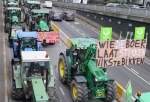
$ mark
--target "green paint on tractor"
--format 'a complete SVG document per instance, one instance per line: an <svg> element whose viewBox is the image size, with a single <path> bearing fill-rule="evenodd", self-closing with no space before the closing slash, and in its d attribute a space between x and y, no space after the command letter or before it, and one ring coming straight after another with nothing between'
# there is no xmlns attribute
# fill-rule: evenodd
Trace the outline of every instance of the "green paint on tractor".
<svg viewBox="0 0 150 102"><path fill-rule="evenodd" d="M137 102L150 102L150 92L145 92L143 93L142 93L140 97L137 97Z"/></svg>
<svg viewBox="0 0 150 102"><path fill-rule="evenodd" d="M45 90L46 90L43 82L42 78L38 79L32 79L32 84L35 98L34 96L35 100L35 102L43 101L47 101L49 97L48 96ZM37 89L38 89L38 90L37 91Z"/></svg>
<svg viewBox="0 0 150 102"><path fill-rule="evenodd" d="M71 89L71 95L74 102L86 102L89 100L88 99L92 98L100 100L107 102L113 102L111 101L115 100L115 87L114 80L109 78L107 75L106 68L101 68L96 66L96 44L97 40L93 38L72 38L74 39L70 39L71 45L71 47L67 49L65 53L61 52L59 57L58 66L58 70L60 79L62 83L70 85Z"/></svg>
<svg viewBox="0 0 150 102"><path fill-rule="evenodd" d="M46 21L42 20L40 20L39 25L39 26L42 32L43 31L49 31L49 27Z"/></svg>

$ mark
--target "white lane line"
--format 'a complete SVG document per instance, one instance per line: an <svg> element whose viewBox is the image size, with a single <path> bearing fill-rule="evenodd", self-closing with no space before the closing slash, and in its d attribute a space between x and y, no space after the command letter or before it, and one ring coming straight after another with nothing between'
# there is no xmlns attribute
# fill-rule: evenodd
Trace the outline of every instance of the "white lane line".
<svg viewBox="0 0 150 102"><path fill-rule="evenodd" d="M150 83L142 77L129 68L127 66L123 66L130 71L135 75L142 80L147 84L150 86Z"/></svg>
<svg viewBox="0 0 150 102"><path fill-rule="evenodd" d="M138 72L132 68L131 69L134 73L139 74L139 72Z"/></svg>
<svg viewBox="0 0 150 102"><path fill-rule="evenodd" d="M60 90L63 95L64 96L65 96L64 89L63 91L62 87L59 87Z"/></svg>
<svg viewBox="0 0 150 102"><path fill-rule="evenodd" d="M6 49L5 38L3 38L3 44L4 42L3 47L3 55L4 59L3 57L4 63L3 62L4 66L4 81L5 85L4 83L5 87L4 91L5 90L4 92L5 96L5 102L8 102L8 97L7 90L8 92L7 87L8 89L7 84L8 86L7 77L7 71L6 67L7 69L6 62L7 62L6 59Z"/></svg>

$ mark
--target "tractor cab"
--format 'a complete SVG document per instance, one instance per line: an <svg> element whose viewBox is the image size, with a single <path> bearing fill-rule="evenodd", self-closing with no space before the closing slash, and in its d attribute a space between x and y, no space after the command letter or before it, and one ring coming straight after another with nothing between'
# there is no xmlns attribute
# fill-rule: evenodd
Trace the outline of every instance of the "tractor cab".
<svg viewBox="0 0 150 102"><path fill-rule="evenodd" d="M20 50L23 51L38 51L38 44L39 44L37 40L37 32L21 32L18 34L18 38L20 46Z"/></svg>
<svg viewBox="0 0 150 102"><path fill-rule="evenodd" d="M31 29L29 30L34 31L35 30L39 31L43 31L47 32L50 31L50 27L49 20L50 22L49 17L49 10L47 9L35 9L31 10L31 20L30 27Z"/></svg>
<svg viewBox="0 0 150 102"><path fill-rule="evenodd" d="M5 16L5 32L9 32L12 25L17 25L21 23L21 8L15 7L9 7L6 9Z"/></svg>
<svg viewBox="0 0 150 102"><path fill-rule="evenodd" d="M18 32L17 35L18 40L17 38L17 40L13 42L13 46L14 56L16 58L20 58L21 56L20 55L21 51L39 51L43 50L43 48L41 42L38 41L37 36L37 32Z"/></svg>
<svg viewBox="0 0 150 102"><path fill-rule="evenodd" d="M25 7L29 9L29 10L36 9L40 9L40 1L34 0L27 0L25 4Z"/></svg>
<svg viewBox="0 0 150 102"><path fill-rule="evenodd" d="M54 81L53 70L51 66L51 63L50 58L47 53L46 51L21 51L21 59L19 63L16 63L16 61L13 61L13 71L14 75L13 80L15 80L13 84L13 87L15 87L12 92L13 97L18 97L16 98L22 97L17 94L24 93L25 98L24 96L23 100L27 100L31 99L34 102L49 102L50 97L49 96L49 92L50 92L54 91L49 89L52 88L54 88ZM17 91L20 90L22 91ZM17 76L19 77L16 77Z"/></svg>

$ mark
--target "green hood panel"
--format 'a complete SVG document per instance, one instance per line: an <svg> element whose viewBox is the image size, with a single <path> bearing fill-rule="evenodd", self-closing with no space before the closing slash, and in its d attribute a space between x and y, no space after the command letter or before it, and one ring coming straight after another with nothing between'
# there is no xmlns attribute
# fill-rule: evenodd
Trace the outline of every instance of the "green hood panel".
<svg viewBox="0 0 150 102"><path fill-rule="evenodd" d="M93 73L93 74L97 80L98 81L103 81L101 80L105 81L108 80L108 79L105 73L102 68L100 68L96 66L96 62L92 60L89 60L88 65L90 72Z"/></svg>
<svg viewBox="0 0 150 102"><path fill-rule="evenodd" d="M19 22L19 20L17 16L12 16L12 22L14 23L15 22Z"/></svg>
<svg viewBox="0 0 150 102"><path fill-rule="evenodd" d="M40 20L39 25L39 26L42 32L43 31L49 31L49 27L46 21L42 20Z"/></svg>
<svg viewBox="0 0 150 102"><path fill-rule="evenodd" d="M140 98L140 102L150 102L150 92L145 92L144 94L143 92Z"/></svg>

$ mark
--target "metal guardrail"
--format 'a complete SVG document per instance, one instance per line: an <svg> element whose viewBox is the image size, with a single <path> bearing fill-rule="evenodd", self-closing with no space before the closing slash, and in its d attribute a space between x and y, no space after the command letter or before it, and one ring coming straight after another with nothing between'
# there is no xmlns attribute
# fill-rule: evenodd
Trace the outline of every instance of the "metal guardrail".
<svg viewBox="0 0 150 102"><path fill-rule="evenodd" d="M60 7L67 8L75 10L79 10L88 12L93 13L102 14L106 15L111 16L122 18L129 19L137 21L148 22L150 23L150 10L145 8L137 8L139 9L133 8L117 7L110 7L98 5L94 5L80 4L70 3L54 2L53 5L56 6Z"/></svg>

